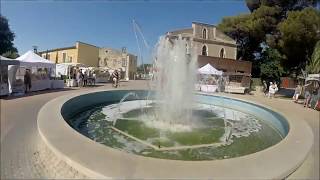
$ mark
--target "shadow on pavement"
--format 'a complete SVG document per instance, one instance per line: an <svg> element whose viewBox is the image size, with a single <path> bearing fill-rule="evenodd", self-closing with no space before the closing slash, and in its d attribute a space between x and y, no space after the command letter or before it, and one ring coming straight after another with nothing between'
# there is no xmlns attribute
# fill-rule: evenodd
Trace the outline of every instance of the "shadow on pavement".
<svg viewBox="0 0 320 180"><path fill-rule="evenodd" d="M29 92L25 94L19 95L2 96L0 96L0 99L7 100L15 99L20 98L32 96L43 94L53 93L57 92L68 91L72 90L76 90L78 89L71 88L65 87L67 88L59 89L54 89L42 90L33 92Z"/></svg>

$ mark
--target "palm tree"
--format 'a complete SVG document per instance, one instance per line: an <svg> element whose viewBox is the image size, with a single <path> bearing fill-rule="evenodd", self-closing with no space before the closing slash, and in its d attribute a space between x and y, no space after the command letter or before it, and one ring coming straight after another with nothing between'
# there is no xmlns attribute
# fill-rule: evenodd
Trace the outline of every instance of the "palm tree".
<svg viewBox="0 0 320 180"><path fill-rule="evenodd" d="M318 41L315 46L314 51L312 55L311 60L308 66L307 65L307 69L308 73L315 74L320 73L320 41Z"/></svg>

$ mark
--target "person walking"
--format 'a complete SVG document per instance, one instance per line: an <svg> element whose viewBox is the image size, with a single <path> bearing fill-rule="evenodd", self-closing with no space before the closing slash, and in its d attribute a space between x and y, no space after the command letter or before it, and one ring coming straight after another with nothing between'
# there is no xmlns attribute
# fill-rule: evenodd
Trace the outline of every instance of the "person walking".
<svg viewBox="0 0 320 180"><path fill-rule="evenodd" d="M263 80L263 90L264 96L267 96L268 94L268 88L267 84L265 80Z"/></svg>
<svg viewBox="0 0 320 180"><path fill-rule="evenodd" d="M119 75L118 70L116 70L112 73L112 77L113 85L116 89L118 86Z"/></svg>

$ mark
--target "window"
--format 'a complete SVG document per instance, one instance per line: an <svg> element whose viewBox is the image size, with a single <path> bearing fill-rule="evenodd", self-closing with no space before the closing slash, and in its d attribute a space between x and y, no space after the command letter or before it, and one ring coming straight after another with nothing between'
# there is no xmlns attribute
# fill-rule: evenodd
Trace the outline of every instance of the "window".
<svg viewBox="0 0 320 180"><path fill-rule="evenodd" d="M69 56L69 62L72 62L72 58L73 57Z"/></svg>
<svg viewBox="0 0 320 180"><path fill-rule="evenodd" d="M126 58L122 58L122 66L125 67L127 66L127 63Z"/></svg>
<svg viewBox="0 0 320 180"><path fill-rule="evenodd" d="M61 53L63 54L63 58L62 59L65 64L66 60L66 53Z"/></svg>
<svg viewBox="0 0 320 180"><path fill-rule="evenodd" d="M202 48L202 55L204 56L208 56L208 49L206 45L205 44Z"/></svg>
<svg viewBox="0 0 320 180"><path fill-rule="evenodd" d="M203 39L207 39L207 30L208 29L204 28L202 34Z"/></svg>
<svg viewBox="0 0 320 180"><path fill-rule="evenodd" d="M225 58L225 51L223 47L220 51L220 56L218 57L222 58Z"/></svg>
<svg viewBox="0 0 320 180"><path fill-rule="evenodd" d="M50 60L48 59L50 59L50 54L47 54L46 59Z"/></svg>

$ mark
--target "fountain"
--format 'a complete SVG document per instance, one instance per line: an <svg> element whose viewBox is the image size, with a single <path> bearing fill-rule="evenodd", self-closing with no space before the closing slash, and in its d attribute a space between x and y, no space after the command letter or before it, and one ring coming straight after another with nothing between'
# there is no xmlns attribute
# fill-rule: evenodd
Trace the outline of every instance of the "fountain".
<svg viewBox="0 0 320 180"><path fill-rule="evenodd" d="M165 37L160 38L155 51L155 66L157 70L150 87L155 87L142 94L136 91L129 91L123 94L117 103L108 103L83 112L75 116L69 120L71 126L88 137L108 146L123 150L130 153L153 157L169 159L192 160L207 160L236 157L257 151L274 144L280 141L283 137L278 133L269 125L252 114L235 109L226 107L229 101L222 97L216 96L214 102L207 103L199 102L197 95L193 93L197 67L196 53L185 50L188 41L180 37L173 39ZM248 148L243 146L241 143L249 143L249 139L260 145ZM239 149L241 153L232 151L235 147L244 149Z"/></svg>
<svg viewBox="0 0 320 180"><path fill-rule="evenodd" d="M196 70L196 62L195 53L186 49L187 40L180 37L173 39L161 37L156 47L155 54L157 72L154 77L155 81L151 82L153 89L141 90L128 90L81 92L66 96L60 97L46 104L40 111L38 117L38 128L41 136L52 151L75 168L85 172L89 177L100 178L131 178L135 179L152 178L170 179L195 178L208 179L212 178L225 179L235 179L241 177L248 179L283 179L301 165L312 146L313 136L311 130L303 121L297 120L291 121L278 113L263 106L242 100L225 97L215 94L207 95L193 92ZM292 146L298 153L293 156ZM84 151L73 151L82 147ZM263 168L257 165L263 163Z"/></svg>

